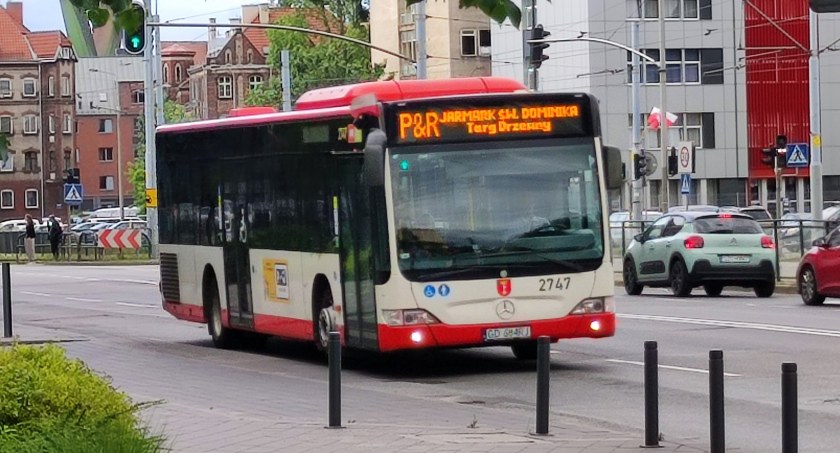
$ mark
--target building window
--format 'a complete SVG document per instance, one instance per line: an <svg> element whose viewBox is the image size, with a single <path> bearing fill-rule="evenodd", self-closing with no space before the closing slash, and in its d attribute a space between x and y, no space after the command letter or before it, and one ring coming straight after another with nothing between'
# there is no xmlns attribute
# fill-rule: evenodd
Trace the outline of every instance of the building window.
<svg viewBox="0 0 840 453"><path fill-rule="evenodd" d="M50 114L48 118L48 130L50 134L54 134L55 132L55 119L54 115Z"/></svg>
<svg viewBox="0 0 840 453"><path fill-rule="evenodd" d="M29 151L24 154L25 159L24 160L24 172L33 173L37 173L39 170L38 163L38 159L37 152L33 151Z"/></svg>
<svg viewBox="0 0 840 453"><path fill-rule="evenodd" d="M180 63L177 63L175 67L175 82L179 84L182 80L182 68Z"/></svg>
<svg viewBox="0 0 840 453"><path fill-rule="evenodd" d="M231 77L227 76L223 76L218 78L218 98L232 98L232 81Z"/></svg>
<svg viewBox="0 0 840 453"><path fill-rule="evenodd" d="M49 76L48 81L48 95L52 97L54 94L55 77L53 76Z"/></svg>
<svg viewBox="0 0 840 453"><path fill-rule="evenodd" d="M50 172L57 172L57 161L56 154L55 150L50 150L49 153L49 161L48 163L49 167L48 167Z"/></svg>
<svg viewBox="0 0 840 453"><path fill-rule="evenodd" d="M0 191L0 209L14 209L14 192L8 188L4 190Z"/></svg>
<svg viewBox="0 0 840 453"><path fill-rule="evenodd" d="M461 56L490 56L490 30L473 30L461 30Z"/></svg>
<svg viewBox="0 0 840 453"><path fill-rule="evenodd" d="M9 151L7 151L6 159L0 162L0 172L14 172L14 162L13 153L10 149Z"/></svg>
<svg viewBox="0 0 840 453"><path fill-rule="evenodd" d="M7 135L13 135L14 130L13 129L13 118L10 116L0 116L0 133L3 133Z"/></svg>
<svg viewBox="0 0 840 453"><path fill-rule="evenodd" d="M113 131L113 121L110 119L100 119L99 124L99 132L102 133L112 133Z"/></svg>
<svg viewBox="0 0 840 453"><path fill-rule="evenodd" d="M70 114L65 113L63 119L64 117L64 125L63 132L64 134L68 134L72 133L73 124L72 119Z"/></svg>
<svg viewBox="0 0 840 453"><path fill-rule="evenodd" d="M143 104L145 101L145 94L143 90L137 90L133 92L133 103L138 104Z"/></svg>
<svg viewBox="0 0 840 453"><path fill-rule="evenodd" d="M108 147L110 148L99 148L99 161L102 162L109 162L113 161L113 148Z"/></svg>
<svg viewBox="0 0 840 453"><path fill-rule="evenodd" d="M400 14L400 25L410 25L415 24L415 17L417 9L416 5L412 4L410 7L406 7L404 11Z"/></svg>
<svg viewBox="0 0 840 453"><path fill-rule="evenodd" d="M229 49L225 51L225 54L224 58L225 64L230 64L232 59L232 54L230 50Z"/></svg>
<svg viewBox="0 0 840 453"><path fill-rule="evenodd" d="M37 119L36 115L29 114L24 116L24 127L23 134L37 134L38 130Z"/></svg>
<svg viewBox="0 0 840 453"><path fill-rule="evenodd" d="M62 47L61 50L61 58L66 59L71 59L72 55L71 52L71 48L67 47Z"/></svg>
<svg viewBox="0 0 840 453"><path fill-rule="evenodd" d="M253 75L249 77L249 88L250 90L254 90L262 85L263 81L263 80L262 76L258 75Z"/></svg>
<svg viewBox="0 0 840 453"><path fill-rule="evenodd" d="M79 163L80 161L80 150L81 149L77 148L75 150L75 163Z"/></svg>
<svg viewBox="0 0 840 453"><path fill-rule="evenodd" d="M114 191L114 176L100 176L99 181L99 186L100 190L109 191Z"/></svg>
<svg viewBox="0 0 840 453"><path fill-rule="evenodd" d="M70 77L65 75L61 77L61 95L64 96L70 96L71 87L70 86Z"/></svg>
<svg viewBox="0 0 840 453"><path fill-rule="evenodd" d="M64 167L62 167L66 170L72 168L73 168L72 157L72 153L70 149L65 149L64 152Z"/></svg>
<svg viewBox="0 0 840 453"><path fill-rule="evenodd" d="M36 80L33 78L24 78L23 81L23 97L34 97L37 95Z"/></svg>
<svg viewBox="0 0 840 453"><path fill-rule="evenodd" d="M665 19L711 19L711 0L664 0L665 14ZM633 19L638 19L641 7L645 19L658 19L659 15L659 8L658 1L625 0L627 9L627 17Z"/></svg>
<svg viewBox="0 0 840 453"><path fill-rule="evenodd" d="M25 194L25 208L29 209L39 208L39 198L37 189L26 189Z"/></svg>
<svg viewBox="0 0 840 453"><path fill-rule="evenodd" d="M0 81L0 98L12 97L12 83L11 79L7 78L2 78Z"/></svg>
<svg viewBox="0 0 840 453"><path fill-rule="evenodd" d="M400 53L411 58L416 61L417 55L416 47L417 47L416 30L413 30L400 31ZM406 60L401 60L401 75L406 76L411 76L416 75L416 65Z"/></svg>
<svg viewBox="0 0 840 453"><path fill-rule="evenodd" d="M673 139L677 133L679 141L691 141L699 149L712 149L716 147L715 140L715 128L714 113L678 113L676 122L669 127L669 138ZM659 131L646 128L648 114L641 114L641 129L642 135L645 139L646 149L660 149L660 142ZM632 134L632 115L628 115L628 126ZM671 146L676 146L676 143L671 143Z"/></svg>
<svg viewBox="0 0 840 453"><path fill-rule="evenodd" d="M253 54L252 50L249 49L247 52L247 62L248 64L252 64L253 62Z"/></svg>
<svg viewBox="0 0 840 453"><path fill-rule="evenodd" d="M165 65L163 69L163 81L164 83L168 83L169 79L169 66L167 65Z"/></svg>
<svg viewBox="0 0 840 453"><path fill-rule="evenodd" d="M721 49L666 49L666 64L667 84L723 84L722 63L722 52L716 52ZM641 64L642 69L640 75L642 84L659 84L659 69L656 64L642 59ZM660 61L659 49L643 49L644 53L657 61ZM632 64L628 63L627 78L628 83L632 83ZM632 59L632 54L627 53L628 62Z"/></svg>

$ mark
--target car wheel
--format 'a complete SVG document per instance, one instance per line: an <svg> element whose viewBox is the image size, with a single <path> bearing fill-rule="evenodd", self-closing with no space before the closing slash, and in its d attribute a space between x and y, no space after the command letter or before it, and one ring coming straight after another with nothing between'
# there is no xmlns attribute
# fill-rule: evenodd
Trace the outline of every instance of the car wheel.
<svg viewBox="0 0 840 453"><path fill-rule="evenodd" d="M723 285L718 283L710 283L704 285L704 289L707 295L712 297L716 297L721 295L723 289Z"/></svg>
<svg viewBox="0 0 840 453"><path fill-rule="evenodd" d="M629 295L639 295L642 293L644 286L639 284L634 262L629 259L624 261L623 272L623 279L625 291Z"/></svg>
<svg viewBox="0 0 840 453"><path fill-rule="evenodd" d="M674 295L680 297L685 297L690 295L692 289L688 281L688 272L685 265L682 260L677 259L672 263L670 271L670 286Z"/></svg>
<svg viewBox="0 0 840 453"><path fill-rule="evenodd" d="M818 305L822 305L825 299L825 297L819 294L817 290L818 287L815 274L811 267L806 267L799 276L799 286L800 294L804 303L809 306Z"/></svg>
<svg viewBox="0 0 840 453"><path fill-rule="evenodd" d="M538 343L535 341L527 341L523 342L519 342L510 346L515 357L519 360L536 360L538 353Z"/></svg>
<svg viewBox="0 0 840 453"><path fill-rule="evenodd" d="M764 282L760 283L755 286L754 291L757 297L764 298L768 298L772 296L775 290L775 280L770 280L772 281Z"/></svg>

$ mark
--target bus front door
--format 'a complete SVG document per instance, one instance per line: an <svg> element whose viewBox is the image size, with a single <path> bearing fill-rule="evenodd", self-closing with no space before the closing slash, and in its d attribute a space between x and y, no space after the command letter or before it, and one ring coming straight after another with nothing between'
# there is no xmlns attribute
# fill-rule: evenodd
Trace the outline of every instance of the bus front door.
<svg viewBox="0 0 840 453"><path fill-rule="evenodd" d="M374 293L372 249L372 219L368 188L361 177L363 173L361 159L342 159L340 164L341 182L339 206L339 250L342 281L344 324L344 335L347 346L368 349L378 349L378 334Z"/></svg>
<svg viewBox="0 0 840 453"><path fill-rule="evenodd" d="M223 248L225 277L225 285L227 292L229 319L232 326L249 329L253 329L254 322L253 317L251 289L251 269L249 253L249 243L250 223L248 217L248 207L245 188L243 184L238 184L239 190L228 184L225 191L220 199L223 204L222 209L225 235Z"/></svg>

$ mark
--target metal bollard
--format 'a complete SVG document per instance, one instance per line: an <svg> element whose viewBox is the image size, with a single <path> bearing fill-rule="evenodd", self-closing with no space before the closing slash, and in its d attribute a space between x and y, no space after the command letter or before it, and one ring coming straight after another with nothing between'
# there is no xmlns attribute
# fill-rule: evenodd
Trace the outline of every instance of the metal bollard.
<svg viewBox="0 0 840 453"><path fill-rule="evenodd" d="M10 263L2 263L2 270L3 300L3 314L4 334L4 338L11 338L13 334L12 323L11 289Z"/></svg>
<svg viewBox="0 0 840 453"><path fill-rule="evenodd" d="M725 453L725 433L724 410L724 378L723 351L719 350L713 350L709 352L709 378L710 400L710 449L711 453Z"/></svg>
<svg viewBox="0 0 840 453"><path fill-rule="evenodd" d="M329 376L329 428L341 428L341 351L340 334L337 332L330 332L328 344Z"/></svg>
<svg viewBox="0 0 840 453"><path fill-rule="evenodd" d="M645 341L644 346L644 387L645 409L645 442L644 447L660 447L659 442L659 425L658 382L658 347L656 341Z"/></svg>
<svg viewBox="0 0 840 453"><path fill-rule="evenodd" d="M798 402L797 379L797 367L796 363L783 363L781 367L782 369L782 381L781 385L782 397L782 453L798 453Z"/></svg>
<svg viewBox="0 0 840 453"><path fill-rule="evenodd" d="M549 430L549 404L550 392L549 388L550 378L550 340L548 336L541 336L538 338L537 351L537 369L536 434L541 435L547 435Z"/></svg>

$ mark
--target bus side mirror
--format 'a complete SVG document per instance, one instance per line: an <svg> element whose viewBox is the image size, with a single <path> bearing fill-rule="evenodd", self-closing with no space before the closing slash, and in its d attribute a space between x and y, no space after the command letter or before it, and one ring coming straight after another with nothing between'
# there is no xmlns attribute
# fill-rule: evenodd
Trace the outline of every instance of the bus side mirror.
<svg viewBox="0 0 840 453"><path fill-rule="evenodd" d="M386 134L381 129L371 129L368 135L364 151L364 167L365 177L370 186L384 186L384 157L387 140Z"/></svg>
<svg viewBox="0 0 840 453"><path fill-rule="evenodd" d="M605 168L606 184L607 190L613 190L620 189L623 183L622 172L622 167L621 152L619 148L608 146L602 146L602 154Z"/></svg>

